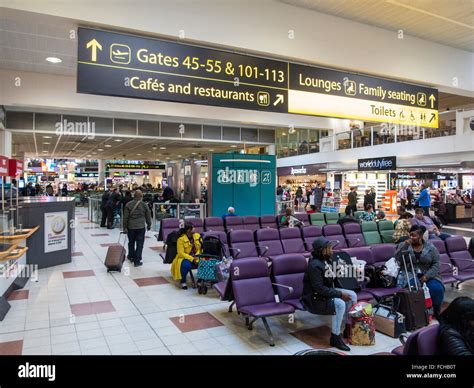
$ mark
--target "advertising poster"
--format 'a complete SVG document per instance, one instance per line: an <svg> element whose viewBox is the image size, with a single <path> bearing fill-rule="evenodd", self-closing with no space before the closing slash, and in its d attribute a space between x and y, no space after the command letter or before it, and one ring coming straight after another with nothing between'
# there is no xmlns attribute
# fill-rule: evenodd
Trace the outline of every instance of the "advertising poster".
<svg viewBox="0 0 474 388"><path fill-rule="evenodd" d="M68 221L67 211L62 212L57 212L45 213L45 221L44 219L45 229L44 237L45 239L45 253L48 253L68 249L68 226L67 219Z"/></svg>

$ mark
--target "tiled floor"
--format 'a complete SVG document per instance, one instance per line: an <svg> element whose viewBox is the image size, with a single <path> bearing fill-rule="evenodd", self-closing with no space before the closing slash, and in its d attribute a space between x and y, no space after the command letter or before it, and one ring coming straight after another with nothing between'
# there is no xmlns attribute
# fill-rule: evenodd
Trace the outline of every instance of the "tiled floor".
<svg viewBox="0 0 474 388"><path fill-rule="evenodd" d="M161 250L161 246L154 237L155 232L147 232L149 238L145 240L144 265L136 268L126 262L121 273L107 273L103 263L107 250L107 245L118 240L119 230L91 229L92 224L80 221L77 225L74 252L72 263L51 268L40 270L37 282L29 281L23 290L16 291L10 298L11 309L0 325L0 354L48 355L52 354L113 355L125 354L140 355L179 355L183 354L226 355L282 354L289 355L311 347L328 348L330 317L315 316L304 312L297 312L292 320L284 316L268 319L276 341L275 348L268 345L265 329L261 322L256 322L252 331L247 330L242 317L235 312L228 313L228 302L220 302L214 290L209 290L208 295L199 295L195 289L181 290L171 277L169 265L163 264L157 249ZM351 346L351 354L367 354L389 351L400 344L397 340L376 332L376 346ZM447 288L446 299L450 300L459 295L474 295L474 280L462 285L460 290ZM78 208L77 219L82 221L87 215L87 209Z"/></svg>

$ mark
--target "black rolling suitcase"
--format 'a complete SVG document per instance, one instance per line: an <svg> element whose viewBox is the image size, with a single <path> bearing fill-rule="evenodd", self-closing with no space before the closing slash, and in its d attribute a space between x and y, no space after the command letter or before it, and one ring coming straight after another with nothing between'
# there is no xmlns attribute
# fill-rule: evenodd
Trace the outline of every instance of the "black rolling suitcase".
<svg viewBox="0 0 474 388"><path fill-rule="evenodd" d="M405 324L406 330L411 331L415 330L428 325L429 323L429 318L426 312L424 290L420 287L416 281L416 276L412 260L410 254L409 253L402 255L402 259L408 282L408 289L397 292L395 299L398 311L405 316ZM407 262L407 255L409 259L414 280L416 285L412 286L408 275Z"/></svg>
<svg viewBox="0 0 474 388"><path fill-rule="evenodd" d="M122 267L125 260L126 254L125 248L120 242L120 236L125 233L120 233L118 243L109 246L107 252L104 264L107 269L107 272L114 271L121 272Z"/></svg>
<svg viewBox="0 0 474 388"><path fill-rule="evenodd" d="M348 253L343 251L339 252L335 252L332 257L332 262L337 264L336 278L335 282L338 288L350 290L357 292L360 291L361 288L357 280L356 265L354 265Z"/></svg>

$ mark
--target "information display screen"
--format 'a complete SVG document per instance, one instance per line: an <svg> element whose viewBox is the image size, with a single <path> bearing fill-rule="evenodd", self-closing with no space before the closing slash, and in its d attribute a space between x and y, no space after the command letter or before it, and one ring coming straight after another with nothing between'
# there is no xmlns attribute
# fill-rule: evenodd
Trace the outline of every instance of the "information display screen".
<svg viewBox="0 0 474 388"><path fill-rule="evenodd" d="M77 91L83 93L128 97L284 113L292 113L319 116L336 117L438 128L438 93L435 89L374 77L318 67L292 63L151 38L79 27Z"/></svg>

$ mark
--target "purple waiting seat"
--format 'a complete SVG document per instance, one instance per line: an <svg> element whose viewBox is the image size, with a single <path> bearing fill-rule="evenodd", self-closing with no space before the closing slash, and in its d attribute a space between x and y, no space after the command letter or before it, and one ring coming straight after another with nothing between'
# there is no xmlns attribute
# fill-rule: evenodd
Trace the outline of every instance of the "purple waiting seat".
<svg viewBox="0 0 474 388"><path fill-rule="evenodd" d="M346 248L342 250L348 253L350 257L355 257L359 260L361 260L365 261L367 265L373 265L374 261L373 256L371 249L367 246L368 247L360 247Z"/></svg>
<svg viewBox="0 0 474 388"><path fill-rule="evenodd" d="M203 233L204 231L203 224L203 220L200 218L195 218L191 219L185 220L193 224L194 228L196 233Z"/></svg>
<svg viewBox="0 0 474 388"><path fill-rule="evenodd" d="M343 231L347 241L349 247L357 247L366 246L365 238L364 237L361 230L360 224L356 223L347 223L343 224Z"/></svg>
<svg viewBox="0 0 474 388"><path fill-rule="evenodd" d="M257 247L261 256L269 257L272 261L276 257L284 256L293 257L303 255L301 254L293 254L295 253L285 254L280 238L279 231L280 230L271 228L266 228L264 229L260 229L255 232L255 235L257 243Z"/></svg>
<svg viewBox="0 0 474 388"><path fill-rule="evenodd" d="M228 216L224 218L224 223L226 231L229 232L235 230L244 230L243 219L241 216Z"/></svg>
<svg viewBox="0 0 474 388"><path fill-rule="evenodd" d="M453 275L454 267L451 262L451 260L447 252L445 242L442 240L436 240L434 239L429 241L437 248L440 256L440 268L439 273L441 277L444 284L449 284L453 285L457 280Z"/></svg>
<svg viewBox="0 0 474 388"><path fill-rule="evenodd" d="M254 231L261 228L260 227L259 218L255 216L244 216L243 219L243 223L244 229Z"/></svg>
<svg viewBox="0 0 474 388"><path fill-rule="evenodd" d="M403 344L399 346L392 350L392 354L397 355L411 355L409 356L417 355L418 353L417 341L419 333L427 327L425 327L418 329L413 332L404 340L401 339L406 337L402 334L400 338Z"/></svg>
<svg viewBox="0 0 474 388"><path fill-rule="evenodd" d="M176 218L163 218L165 219L161 220L158 240L166 242L167 237L171 232L179 230L179 226L180 220Z"/></svg>
<svg viewBox="0 0 474 388"><path fill-rule="evenodd" d="M310 226L305 227L302 229L303 237L306 246L306 250L309 252L312 251L312 244L315 239L322 236L322 228L319 226L310 225Z"/></svg>
<svg viewBox="0 0 474 388"><path fill-rule="evenodd" d="M422 329L418 334L417 341L418 355L429 356L438 355L440 351L439 342L439 324L434 324Z"/></svg>
<svg viewBox="0 0 474 388"><path fill-rule="evenodd" d="M309 214L305 213L295 213L294 216L306 226L309 225L311 225L309 219Z"/></svg>
<svg viewBox="0 0 474 388"><path fill-rule="evenodd" d="M467 245L465 239L460 236L455 237L451 237L445 240L447 250L452 261L457 268L457 272L454 276L459 282L458 284L471 279L474 279L474 261L470 253L467 249Z"/></svg>
<svg viewBox="0 0 474 388"><path fill-rule="evenodd" d="M263 258L256 258L255 259L241 260L232 262L230 270L233 293L237 311L246 316L246 326L252 331L254 321L261 319L264 325L270 341L270 346L274 346L274 341L272 333L266 319L267 317L291 314L295 311L294 307L286 303L280 303L276 302L272 283L269 275L267 263Z"/></svg>
<svg viewBox="0 0 474 388"><path fill-rule="evenodd" d="M254 232L247 230L233 230L228 233L228 237L232 254L235 259L258 258L259 256L255 242L254 237Z"/></svg>
<svg viewBox="0 0 474 388"><path fill-rule="evenodd" d="M283 228L279 230L280 239L285 253L293 253L302 254L309 257L310 253L306 249L301 233L301 229L297 227L292 228Z"/></svg>
<svg viewBox="0 0 474 388"><path fill-rule="evenodd" d="M261 228L275 228L275 230L278 226L277 225L276 217L273 215L264 215L259 218Z"/></svg>
<svg viewBox="0 0 474 388"><path fill-rule="evenodd" d="M373 258L375 266L380 267L384 265L389 259L395 256L396 248L395 244L388 243L379 244L371 245L370 248L372 251Z"/></svg>
<svg viewBox="0 0 474 388"><path fill-rule="evenodd" d="M223 219L219 217L208 217L204 219L204 229L206 232L209 231L225 231Z"/></svg>
<svg viewBox="0 0 474 388"><path fill-rule="evenodd" d="M340 250L344 248L347 248L347 244L345 238L343 234L342 227L338 224L328 224L323 227L323 235L329 240L334 242L333 246L335 250Z"/></svg>
<svg viewBox="0 0 474 388"><path fill-rule="evenodd" d="M299 310L305 310L300 301L303 291L303 279L307 266L307 260L303 257L294 258L284 257L280 257L272 261L272 275L275 282L280 285L277 289L277 293L280 301L290 305Z"/></svg>

